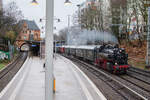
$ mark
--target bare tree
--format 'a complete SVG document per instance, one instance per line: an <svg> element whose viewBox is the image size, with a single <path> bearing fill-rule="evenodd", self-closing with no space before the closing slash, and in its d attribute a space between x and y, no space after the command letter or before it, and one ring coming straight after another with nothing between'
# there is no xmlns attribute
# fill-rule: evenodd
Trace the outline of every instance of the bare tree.
<svg viewBox="0 0 150 100"><path fill-rule="evenodd" d="M21 10L20 10L15 2L10 2L6 7L4 10L6 16L9 16L18 22L19 21L24 18L24 17Z"/></svg>
<svg viewBox="0 0 150 100"><path fill-rule="evenodd" d="M19 20L23 18L22 16L23 16L21 12L17 6L15 2L12 2L6 6L7 7L3 9L3 12L0 12L0 37L3 38L7 39L11 41L12 44L16 38L18 33L19 33L20 25L18 24ZM12 37L8 38L10 37L6 35L10 35L9 33L14 34L10 36L12 36ZM13 36L13 39L12 38Z"/></svg>
<svg viewBox="0 0 150 100"><path fill-rule="evenodd" d="M68 28L65 28L61 30L60 29L58 37L60 41L64 41L67 42L67 38Z"/></svg>
<svg viewBox="0 0 150 100"><path fill-rule="evenodd" d="M136 25L134 26L136 29L136 33L138 34L139 38L138 37L139 43L140 45L138 46L142 46L142 42L141 37L142 33L140 32L140 28L141 28L145 25L147 25L147 10L145 9L147 9L144 5L144 1L142 0L128 0L128 15L127 13L128 17L127 15L128 19L128 29L129 29L131 25L130 26L131 22L131 21L134 17L136 21Z"/></svg>

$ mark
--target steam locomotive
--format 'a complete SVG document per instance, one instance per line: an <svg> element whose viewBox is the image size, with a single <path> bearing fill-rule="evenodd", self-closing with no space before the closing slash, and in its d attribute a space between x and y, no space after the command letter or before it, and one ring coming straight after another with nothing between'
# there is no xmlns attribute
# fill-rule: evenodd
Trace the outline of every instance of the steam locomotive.
<svg viewBox="0 0 150 100"><path fill-rule="evenodd" d="M107 44L109 45L94 45L88 46L90 45L82 46L60 46L56 48L57 52L65 55L72 56L82 59L82 60L90 62L97 66L109 71L112 73L126 73L129 68L128 61L128 54L126 54L125 50L123 48L119 48L117 45L113 45Z"/></svg>

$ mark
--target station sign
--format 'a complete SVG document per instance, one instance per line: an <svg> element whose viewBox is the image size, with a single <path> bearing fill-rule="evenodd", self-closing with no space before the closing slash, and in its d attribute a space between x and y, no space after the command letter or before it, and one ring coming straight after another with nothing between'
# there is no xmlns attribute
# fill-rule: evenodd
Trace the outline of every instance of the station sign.
<svg viewBox="0 0 150 100"><path fill-rule="evenodd" d="M62 46L60 44L56 44L56 46Z"/></svg>
<svg viewBox="0 0 150 100"><path fill-rule="evenodd" d="M35 47L38 45L33 45L33 44L30 46Z"/></svg>

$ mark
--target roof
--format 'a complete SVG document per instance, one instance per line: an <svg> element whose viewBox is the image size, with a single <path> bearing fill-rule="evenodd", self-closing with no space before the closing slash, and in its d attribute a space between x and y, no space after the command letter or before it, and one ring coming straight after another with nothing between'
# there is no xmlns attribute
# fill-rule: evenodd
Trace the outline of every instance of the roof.
<svg viewBox="0 0 150 100"><path fill-rule="evenodd" d="M61 47L70 48L81 49L85 49L92 50L100 47L102 45L86 45L74 46L73 45L71 46L65 45L67 46L63 46Z"/></svg>
<svg viewBox="0 0 150 100"><path fill-rule="evenodd" d="M25 21L27 25L29 30L40 30L36 23L34 22L36 21L23 20L21 22L22 25Z"/></svg>

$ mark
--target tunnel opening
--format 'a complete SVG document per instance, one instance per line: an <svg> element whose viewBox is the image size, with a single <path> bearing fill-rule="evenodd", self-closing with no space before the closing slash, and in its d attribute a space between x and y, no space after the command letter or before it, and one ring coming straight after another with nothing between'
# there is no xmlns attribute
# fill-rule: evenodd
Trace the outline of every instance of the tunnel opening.
<svg viewBox="0 0 150 100"><path fill-rule="evenodd" d="M40 45L38 44L32 44L30 47L30 51L32 56L39 56L40 52Z"/></svg>

